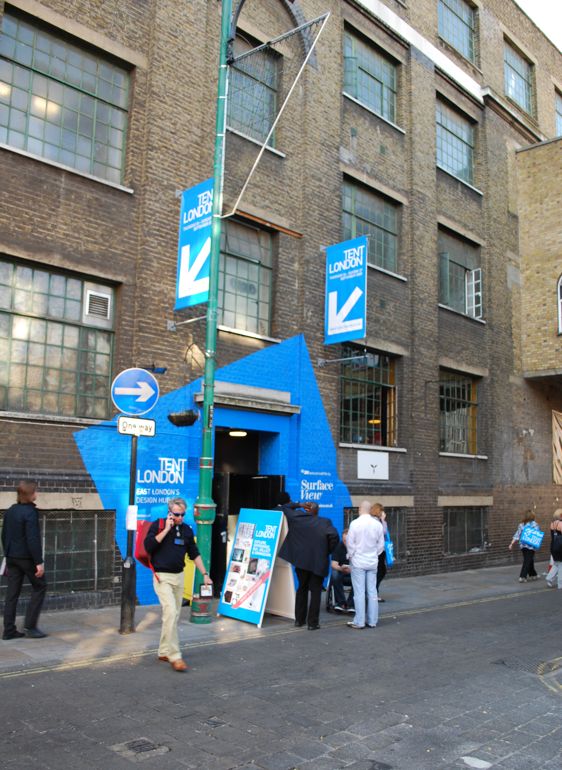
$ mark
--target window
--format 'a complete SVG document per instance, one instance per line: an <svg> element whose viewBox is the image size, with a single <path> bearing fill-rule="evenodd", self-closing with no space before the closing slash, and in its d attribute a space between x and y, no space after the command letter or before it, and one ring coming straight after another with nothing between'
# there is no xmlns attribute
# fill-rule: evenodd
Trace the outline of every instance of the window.
<svg viewBox="0 0 562 770"><path fill-rule="evenodd" d="M379 115L394 123L396 118L397 66L373 48L348 32L344 36L344 91L351 96Z"/></svg>
<svg viewBox="0 0 562 770"><path fill-rule="evenodd" d="M474 133L473 125L465 118L438 100L436 108L436 115L437 165L448 172L470 184L473 184L473 167Z"/></svg>
<svg viewBox="0 0 562 770"><path fill-rule="evenodd" d="M386 520L388 527L390 538L394 547L394 556L397 561L405 560L407 556L406 527L406 509L385 506L384 509L387 517ZM352 520L358 517L358 508L354 507L344 508L344 528L348 528Z"/></svg>
<svg viewBox="0 0 562 770"><path fill-rule="evenodd" d="M444 554L449 555L483 552L488 545L487 540L487 509L480 507L453 507L443 509Z"/></svg>
<svg viewBox="0 0 562 770"><path fill-rule="evenodd" d="M82 49L63 38L18 16L4 14L0 39L0 142L116 183L121 182L127 124L129 76L127 71L97 56L89 49Z"/></svg>
<svg viewBox="0 0 562 770"><path fill-rule="evenodd" d="M385 199L363 188L344 181L342 194L343 200L343 239L348 240L364 235L369 235L369 262L377 266L393 272L397 271L398 228L398 207Z"/></svg>
<svg viewBox="0 0 562 770"><path fill-rule="evenodd" d="M342 350L342 358L350 360L342 362L340 381L340 442L385 446L394 446L396 442L396 397L394 361L389 356L375 352L363 354L361 350L345 344Z"/></svg>
<svg viewBox="0 0 562 770"><path fill-rule="evenodd" d="M267 47L263 47L259 51L235 61L230 71L227 122L229 127L261 142L265 140L275 119L278 87L278 55ZM234 55L239 58L256 47L237 36L234 45ZM273 135L270 139L270 145L274 144Z"/></svg>
<svg viewBox="0 0 562 770"><path fill-rule="evenodd" d="M219 316L219 323L228 327L264 335L270 335L272 275L272 237L269 232L234 220L223 221L219 278L219 294L218 298Z"/></svg>
<svg viewBox="0 0 562 770"><path fill-rule="evenodd" d="M555 98L556 124L555 127L556 132L556 136L562 136L562 95L556 91Z"/></svg>
<svg viewBox="0 0 562 770"><path fill-rule="evenodd" d="M558 322L558 334L562 334L562 275L558 280L557 288Z"/></svg>
<svg viewBox="0 0 562 770"><path fill-rule="evenodd" d="M109 413L109 393L112 365L113 334L111 330L113 321L113 289L86 283L77 278L0 259L0 409L13 411L106 419Z"/></svg>
<svg viewBox="0 0 562 770"><path fill-rule="evenodd" d="M482 319L482 272L480 266L480 256L479 249L465 241L439 230L438 241L440 277L439 299L440 303L459 312L478 319Z"/></svg>
<svg viewBox="0 0 562 770"><path fill-rule="evenodd" d="M532 114L533 110L532 105L532 65L516 51L516 50L506 43L504 49L504 85L506 95L523 109L527 113Z"/></svg>
<svg viewBox="0 0 562 770"><path fill-rule="evenodd" d="M440 374L440 451L448 453L469 454L476 454L477 448L477 385L473 379L463 374L443 371Z"/></svg>
<svg viewBox="0 0 562 770"><path fill-rule="evenodd" d="M439 0L438 9L438 23L439 35L471 62L475 60L474 46L475 28L475 13L473 8L463 0Z"/></svg>

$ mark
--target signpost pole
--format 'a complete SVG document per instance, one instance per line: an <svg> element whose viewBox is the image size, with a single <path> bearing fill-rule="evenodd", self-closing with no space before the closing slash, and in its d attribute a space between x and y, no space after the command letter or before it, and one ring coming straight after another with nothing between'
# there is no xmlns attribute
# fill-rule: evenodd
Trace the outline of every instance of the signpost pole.
<svg viewBox="0 0 562 770"><path fill-rule="evenodd" d="M198 547L206 569L210 568L212 526L215 518L216 506L212 498L213 460L213 425L214 393L219 267L221 236L221 220L224 170L224 145L225 141L228 68L227 58L232 10L232 0L222 0L221 28L216 119L216 132L214 154L214 174L209 289L209 296L207 308L202 439L202 449L200 461L198 496L195 502L194 511L197 528ZM201 624L210 622L210 602L198 599L202 579L197 571L190 617L191 622Z"/></svg>
<svg viewBox="0 0 562 770"><path fill-rule="evenodd" d="M136 564L133 554L133 547L134 531L127 529L127 546L126 557L123 563L122 574L121 622L119 633L127 634L135 631L134 621L136 597ZM132 434L129 488L129 505L135 505L135 488L138 436Z"/></svg>

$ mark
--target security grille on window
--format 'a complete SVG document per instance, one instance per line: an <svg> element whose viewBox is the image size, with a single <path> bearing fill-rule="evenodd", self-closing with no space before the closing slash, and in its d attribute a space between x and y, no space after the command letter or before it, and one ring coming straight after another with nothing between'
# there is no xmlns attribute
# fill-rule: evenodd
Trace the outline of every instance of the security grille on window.
<svg viewBox="0 0 562 770"><path fill-rule="evenodd" d="M112 298L112 289L85 282L77 278L0 259L0 409L11 411L98 418L108 418L108 398L112 365L113 331L113 311L108 309L108 315L101 317L88 316L86 304L92 294Z"/></svg>
<svg viewBox="0 0 562 770"><path fill-rule="evenodd" d="M379 115L394 123L396 118L397 66L371 46L346 31L344 38L344 92L353 97Z"/></svg>
<svg viewBox="0 0 562 770"><path fill-rule="evenodd" d="M445 453L468 454L477 454L477 385L473 379L461 374L442 371L440 375L440 451Z"/></svg>
<svg viewBox="0 0 562 770"><path fill-rule="evenodd" d="M363 188L348 182L343 182L342 197L343 241L365 235L369 236L369 263L393 272L397 271L398 233L399 220L398 213L398 207L379 196Z"/></svg>
<svg viewBox="0 0 562 770"><path fill-rule="evenodd" d="M464 56L469 60L473 62L475 58L474 48L475 26L475 12L472 6L463 0L439 0L438 9L438 21L439 35Z"/></svg>
<svg viewBox="0 0 562 770"><path fill-rule="evenodd" d="M474 318L481 319L483 314L482 299L482 272L479 266L480 260L479 249L460 239L440 231L438 237L440 280L439 303Z"/></svg>
<svg viewBox="0 0 562 770"><path fill-rule="evenodd" d="M436 107L436 143L437 165L457 177L472 185L473 182L474 130L472 124L458 113L438 101Z"/></svg>
<svg viewBox="0 0 562 770"><path fill-rule="evenodd" d="M270 332L272 273L272 237L269 232L234 220L225 220L222 231L218 297L219 323L224 326L267 336Z"/></svg>
<svg viewBox="0 0 562 770"><path fill-rule="evenodd" d="M345 345L342 350L342 358L350 360L341 363L340 422L340 442L345 443L386 446L394 446L396 442L396 395L394 362L389 356L375 352L364 355L360 349Z"/></svg>
<svg viewBox="0 0 562 770"><path fill-rule="evenodd" d="M555 105L556 117L556 136L562 136L562 95L556 91Z"/></svg>
<svg viewBox="0 0 562 770"><path fill-rule="evenodd" d="M532 81L532 67L530 63L506 42L504 49L504 85L506 95L522 108L526 113L533 114L532 96L533 92Z"/></svg>
<svg viewBox="0 0 562 770"><path fill-rule="evenodd" d="M406 524L407 510L402 508L390 507L385 506L386 520L390 537L394 547L394 556L397 561L401 561L407 558ZM344 508L344 528L348 528L351 521L358 517L358 508L354 507Z"/></svg>
<svg viewBox="0 0 562 770"><path fill-rule="evenodd" d="M129 94L129 75L126 70L99 56L89 48L76 46L55 32L12 13L4 13L0 41L0 142L107 180L117 183L121 182L127 124L127 113Z"/></svg>
<svg viewBox="0 0 562 770"><path fill-rule="evenodd" d="M229 85L227 123L229 127L261 142L265 140L275 118L278 86L278 55L266 47L250 56L243 58L231 67ZM234 45L234 55L239 56L255 46L237 36ZM268 143L274 146L274 134Z"/></svg>
<svg viewBox="0 0 562 770"><path fill-rule="evenodd" d="M470 553L482 553L488 545L487 540L487 509L480 507L452 507L443 509L443 529L444 551L445 555L454 555Z"/></svg>

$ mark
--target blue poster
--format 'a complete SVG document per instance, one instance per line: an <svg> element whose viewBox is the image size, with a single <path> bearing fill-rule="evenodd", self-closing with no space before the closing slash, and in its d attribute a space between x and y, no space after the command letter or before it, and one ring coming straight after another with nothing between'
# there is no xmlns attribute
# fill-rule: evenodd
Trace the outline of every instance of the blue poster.
<svg viewBox="0 0 562 770"><path fill-rule="evenodd" d="M327 247L325 302L325 336L324 345L359 339L366 337L366 309L368 241L366 235L361 237Z"/></svg>
<svg viewBox="0 0 562 770"><path fill-rule="evenodd" d="M239 517L227 572L217 610L218 614L230 617L261 626L274 564L278 547L283 515L282 510L241 509Z"/></svg>
<svg viewBox="0 0 562 770"><path fill-rule="evenodd" d="M196 186L182 192L178 246L178 261L175 311L184 308L208 301L211 241L213 192L213 179L208 179Z"/></svg>

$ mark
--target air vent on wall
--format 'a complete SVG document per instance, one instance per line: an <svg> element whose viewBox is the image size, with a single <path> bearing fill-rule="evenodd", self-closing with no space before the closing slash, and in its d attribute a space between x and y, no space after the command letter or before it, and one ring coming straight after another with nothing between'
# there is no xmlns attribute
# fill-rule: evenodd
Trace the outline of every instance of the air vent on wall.
<svg viewBox="0 0 562 770"><path fill-rule="evenodd" d="M87 291L87 309L86 311L88 315L109 320L110 316L110 305L111 299L110 295L100 293L91 291Z"/></svg>

